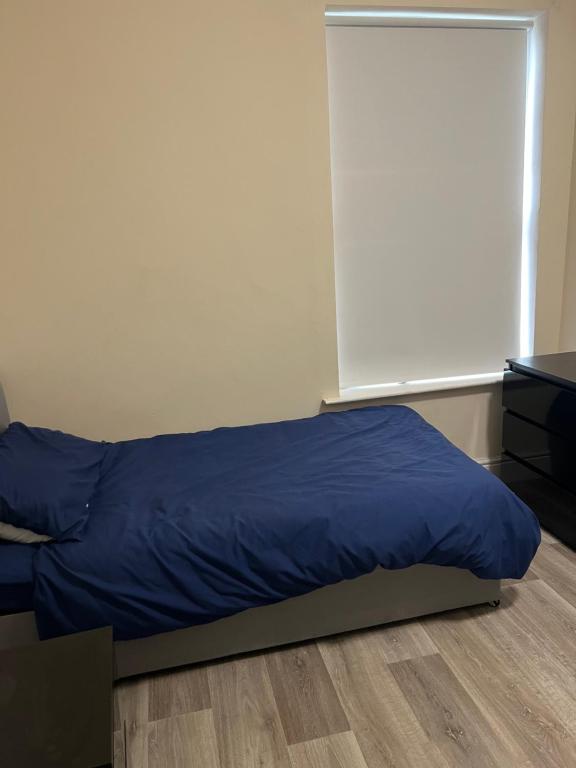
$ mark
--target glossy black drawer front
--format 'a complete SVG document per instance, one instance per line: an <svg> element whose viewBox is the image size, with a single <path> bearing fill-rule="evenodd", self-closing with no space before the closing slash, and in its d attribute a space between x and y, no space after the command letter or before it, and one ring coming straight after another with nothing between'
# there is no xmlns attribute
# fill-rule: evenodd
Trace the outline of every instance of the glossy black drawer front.
<svg viewBox="0 0 576 768"><path fill-rule="evenodd" d="M573 548L576 548L576 495L561 487L551 480L529 470L524 470L528 473L523 478L513 480L509 482L502 478L509 488L532 509L537 516L542 526Z"/></svg>
<svg viewBox="0 0 576 768"><path fill-rule="evenodd" d="M505 412L503 420L503 445L504 451L521 460L538 471L543 473L568 489L576 492L576 444L559 435L537 426L509 412Z"/></svg>
<svg viewBox="0 0 576 768"><path fill-rule="evenodd" d="M508 410L562 436L576 445L576 392L562 388L551 383L537 378L526 376L518 372L507 371L504 376L503 393L503 406Z"/></svg>

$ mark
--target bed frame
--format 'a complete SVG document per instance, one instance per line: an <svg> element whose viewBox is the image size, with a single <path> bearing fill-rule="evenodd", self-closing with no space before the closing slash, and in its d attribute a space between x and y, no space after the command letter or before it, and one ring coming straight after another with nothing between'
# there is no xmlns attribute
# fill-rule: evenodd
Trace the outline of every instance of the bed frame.
<svg viewBox="0 0 576 768"><path fill-rule="evenodd" d="M447 610L487 603L498 605L501 585L499 580L481 580L467 570L430 565L418 565L399 570L376 569L371 574L318 589L310 593L267 606L254 608L214 622L134 640L115 642L116 679L209 660L407 619ZM0 649L39 641L33 612L0 617ZM0 386L0 430L10 422Z"/></svg>

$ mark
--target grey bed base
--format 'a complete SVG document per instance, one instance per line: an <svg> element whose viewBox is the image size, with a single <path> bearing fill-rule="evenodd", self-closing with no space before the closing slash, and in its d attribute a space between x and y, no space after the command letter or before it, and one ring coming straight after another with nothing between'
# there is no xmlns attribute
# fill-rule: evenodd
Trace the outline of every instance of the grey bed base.
<svg viewBox="0 0 576 768"><path fill-rule="evenodd" d="M216 622L135 640L115 642L117 679L150 671L215 659L383 624L455 608L498 601L500 596L500 581L478 579L468 571L446 567L417 565L407 569L390 571L379 568L369 575L321 588L310 593L270 605L251 609Z"/></svg>
<svg viewBox="0 0 576 768"><path fill-rule="evenodd" d="M429 565L417 565L410 568L394 571L378 568L371 574L322 588L308 594L267 606L254 608L215 622L129 641L115 642L116 679L122 678L263 649L406 619L456 608L498 601L500 594L500 581L479 579L469 572L455 568ZM0 649L38 641L33 612L0 617ZM0 432L9 423L7 406L0 386Z"/></svg>
<svg viewBox="0 0 576 768"><path fill-rule="evenodd" d="M468 571L431 565L417 565L410 568L394 571L378 568L371 574L322 588L310 593L271 605L251 609L215 622L133 640L115 642L116 679L212 660L234 655L388 623L452 609L499 601L501 581L479 579ZM0 649L39 641L33 612L0 617Z"/></svg>

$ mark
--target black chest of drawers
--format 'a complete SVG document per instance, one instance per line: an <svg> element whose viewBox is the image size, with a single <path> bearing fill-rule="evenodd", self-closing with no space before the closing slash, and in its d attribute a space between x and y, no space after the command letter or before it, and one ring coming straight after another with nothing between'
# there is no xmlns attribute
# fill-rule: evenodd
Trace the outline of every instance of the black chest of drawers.
<svg viewBox="0 0 576 768"><path fill-rule="evenodd" d="M512 466L503 467L503 478L513 490L533 508L543 525L572 546L576 548L576 352L510 359L509 370L504 373L503 394L503 449L505 457L512 459Z"/></svg>

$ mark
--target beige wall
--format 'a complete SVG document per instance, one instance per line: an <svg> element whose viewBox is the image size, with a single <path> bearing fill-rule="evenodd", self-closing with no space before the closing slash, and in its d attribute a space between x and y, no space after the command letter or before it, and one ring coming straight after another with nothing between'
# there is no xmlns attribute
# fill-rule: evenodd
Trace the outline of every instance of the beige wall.
<svg viewBox="0 0 576 768"><path fill-rule="evenodd" d="M576 130L574 137L574 147L572 173L572 183L569 214L569 225L565 272L563 303L561 338L561 351L576 351Z"/></svg>
<svg viewBox="0 0 576 768"><path fill-rule="evenodd" d="M3 299L0 304L0 371L13 417L106 439L304 415L317 411L322 393L335 386L336 365L331 266L331 223L322 17L318 5L308 2L160 0L0 0L0 102L2 110L0 196Z"/></svg>
<svg viewBox="0 0 576 768"><path fill-rule="evenodd" d="M323 4L317 0L198 2L194 0L0 0L0 95L2 107L0 150L1 262L0 371L13 417L98 438L114 439L153 433L303 416L317 413L322 396L337 392ZM559 343L576 86L576 2L551 0L538 7L550 7L537 339L539 351L553 351ZM418 398L414 405L458 444L478 457L497 453L499 414L497 390L471 390ZM458 6L498 7L499 3L459 1ZM502 6L521 8L524 4L507 0Z"/></svg>

